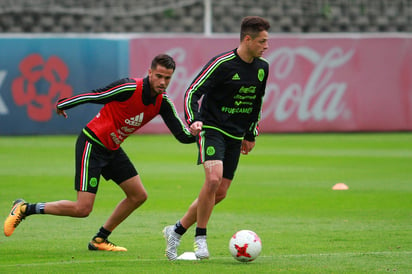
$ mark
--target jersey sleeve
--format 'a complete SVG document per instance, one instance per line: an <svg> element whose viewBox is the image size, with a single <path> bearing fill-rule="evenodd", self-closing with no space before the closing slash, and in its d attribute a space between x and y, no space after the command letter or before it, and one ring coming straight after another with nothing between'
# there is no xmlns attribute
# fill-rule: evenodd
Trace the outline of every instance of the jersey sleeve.
<svg viewBox="0 0 412 274"><path fill-rule="evenodd" d="M255 111L251 114L251 118L249 127L246 133L245 134L244 139L250 141L254 141L255 137L259 135L259 122L261 117L263 101L263 98L265 94L266 85L269 73L269 67L267 62L264 63L266 64L265 71L265 77L264 77L260 92L261 96L257 99Z"/></svg>
<svg viewBox="0 0 412 274"><path fill-rule="evenodd" d="M223 75L219 74L220 68L220 63L214 58L208 62L202 69L193 81L185 93L184 104L185 116L187 124L190 125L194 122L203 120L199 111L199 102L203 95L206 94L209 90L213 90L219 80Z"/></svg>
<svg viewBox="0 0 412 274"><path fill-rule="evenodd" d="M193 136L183 123L179 116L173 103L168 96L164 92L163 96L162 103L159 113L164 121L166 125L178 141L182 143L195 143L195 136Z"/></svg>
<svg viewBox="0 0 412 274"><path fill-rule="evenodd" d="M102 104L106 104L112 101L124 101L130 98L133 94L136 89L136 82L133 80L128 78L124 78L113 82L105 87L93 90L87 93L79 94L69 98L60 99L56 105L57 108L63 110L69 109L79 105L87 103Z"/></svg>

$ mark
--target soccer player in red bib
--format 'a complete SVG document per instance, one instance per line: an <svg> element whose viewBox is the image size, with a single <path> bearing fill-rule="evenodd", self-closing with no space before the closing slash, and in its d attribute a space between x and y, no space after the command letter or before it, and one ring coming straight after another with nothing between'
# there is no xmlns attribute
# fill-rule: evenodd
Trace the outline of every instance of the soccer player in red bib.
<svg viewBox="0 0 412 274"><path fill-rule="evenodd" d="M42 203L28 203L21 198L14 201L12 209L4 224L4 235L10 236L23 219L34 214L45 214L75 217L87 217L92 210L98 188L101 174L106 180L113 180L124 192L126 196L116 207L111 215L88 244L88 250L127 251L124 247L117 246L108 240L109 234L136 209L146 201L147 193L137 171L127 155L120 146L124 140L159 114L178 141L185 143L195 143L195 138L185 126L179 117L172 102L165 92L175 70L175 62L171 57L165 54L160 54L153 59L146 78L125 78L114 82L103 88L97 89L90 92L59 100L56 106L57 114L67 117L66 110L87 103L103 104L104 105L98 114L89 122L79 135L76 144L76 156L75 189L77 193L77 201L64 200Z"/></svg>

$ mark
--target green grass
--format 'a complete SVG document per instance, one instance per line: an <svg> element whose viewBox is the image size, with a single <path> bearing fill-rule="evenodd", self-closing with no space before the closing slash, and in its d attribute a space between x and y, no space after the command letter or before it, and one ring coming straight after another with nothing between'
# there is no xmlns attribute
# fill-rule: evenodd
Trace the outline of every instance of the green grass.
<svg viewBox="0 0 412 274"><path fill-rule="evenodd" d="M127 253L91 252L87 250L87 243L123 196L119 188L112 183L102 180L92 214L84 219L50 216L32 216L23 221L11 237L0 236L0 273L250 273L286 272L309 273L341 273L412 272L412 133L359 133L355 134L264 134L258 138L254 151L247 156L242 156L236 176L227 198L215 208L208 227L208 241L211 258L206 261L184 261L168 262L164 256L164 240L161 233L162 228L180 218L190 203L197 195L203 182L203 168L194 164L197 157L195 145L180 145L171 135L138 135L130 137L123 146L139 171L149 195L147 202L114 231L111 241L128 248ZM0 137L0 216L7 217L13 199L21 197L32 202L66 199L73 200L76 196L73 186L75 136L36 136L32 137ZM262 254L254 262L246 264L235 261L228 252L228 243L232 234L239 229L251 229L258 233L263 243ZM191 251L194 231L192 227L184 237L179 251ZM350 190L334 191L331 186L340 182L347 184Z"/></svg>

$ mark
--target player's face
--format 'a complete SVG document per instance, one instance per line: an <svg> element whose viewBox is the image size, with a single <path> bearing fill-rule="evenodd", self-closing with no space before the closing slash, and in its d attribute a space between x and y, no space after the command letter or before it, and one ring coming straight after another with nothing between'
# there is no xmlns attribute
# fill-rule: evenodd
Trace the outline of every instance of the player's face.
<svg viewBox="0 0 412 274"><path fill-rule="evenodd" d="M263 31L259 32L258 36L254 38L254 39L250 37L248 45L249 51L251 55L255 58L257 57L261 57L263 54L268 48L268 32L266 31Z"/></svg>
<svg viewBox="0 0 412 274"><path fill-rule="evenodd" d="M158 65L155 69L149 69L149 73L148 73L152 96L165 92L171 80L174 70L172 69L168 69L162 66Z"/></svg>

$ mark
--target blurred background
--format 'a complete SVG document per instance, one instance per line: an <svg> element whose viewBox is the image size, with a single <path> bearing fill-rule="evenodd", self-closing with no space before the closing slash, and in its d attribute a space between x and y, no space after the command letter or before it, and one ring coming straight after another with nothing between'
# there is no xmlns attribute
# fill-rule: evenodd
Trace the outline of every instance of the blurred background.
<svg viewBox="0 0 412 274"><path fill-rule="evenodd" d="M240 18L249 15L257 15L267 18L272 25L271 32L294 33L329 32L410 32L412 28L412 0L252 0L150 0L34 0L1 0L0 5L0 32L12 32L39 33L46 32L59 33L64 32L87 33L118 32L135 33L156 33L163 32L186 33L238 33Z"/></svg>
<svg viewBox="0 0 412 274"><path fill-rule="evenodd" d="M31 134L76 134L98 111L100 106L93 105L81 106L70 112L70 119L63 121L53 113L57 99L96 89L122 77L144 77L154 55L164 52L176 58L177 68L168 90L169 95L174 101L180 115L183 119L183 94L202 66L215 55L235 48L239 42L240 23L243 17L253 15L264 17L270 22L269 47L264 56L271 66L260 125L262 132L337 132L372 131L412 131L412 0L178 0L0 0L0 135ZM144 133L168 133L161 120L156 119L140 131Z"/></svg>

